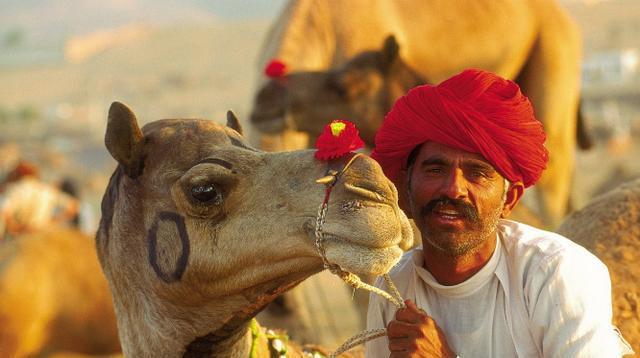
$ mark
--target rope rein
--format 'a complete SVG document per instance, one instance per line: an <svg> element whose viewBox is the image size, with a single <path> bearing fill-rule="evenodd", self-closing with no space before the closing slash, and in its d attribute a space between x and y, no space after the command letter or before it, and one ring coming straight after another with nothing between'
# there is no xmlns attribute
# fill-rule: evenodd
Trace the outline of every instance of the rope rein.
<svg viewBox="0 0 640 358"><path fill-rule="evenodd" d="M318 210L315 228L315 245L318 252L322 259L324 267L347 283L355 289L364 289L382 296L391 302L399 308L404 308L404 301L388 274L382 275L391 294L364 282L355 274L345 271L338 265L328 261L324 246L325 238L322 230L328 208L328 203L331 191L337 182L339 178L348 168L361 154L358 153L351 158L340 171L330 170L327 176L316 181L326 186L324 199ZM381 328L379 329L365 330L353 336L346 341L332 353L328 357L333 358L350 349L366 342L386 335L386 329Z"/></svg>

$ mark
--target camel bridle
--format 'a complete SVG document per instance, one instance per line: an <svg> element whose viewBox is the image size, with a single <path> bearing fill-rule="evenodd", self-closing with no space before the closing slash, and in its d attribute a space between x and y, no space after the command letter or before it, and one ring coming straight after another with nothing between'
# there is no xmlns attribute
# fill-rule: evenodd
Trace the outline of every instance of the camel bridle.
<svg viewBox="0 0 640 358"><path fill-rule="evenodd" d="M325 193L323 201L318 210L314 234L316 250L322 259L324 268L336 275L355 289L361 288L378 294L386 298L399 308L405 307L404 300L390 278L388 274L384 274L383 277L391 293L390 294L376 287L363 282L357 275L342 269L338 264L332 263L327 259L324 244L326 240L322 229L325 222L326 215L329 205L330 194L340 178L357 159L363 156L361 153L357 153L339 170L330 169L325 176L315 181L325 185ZM358 345L379 337L386 335L386 329L381 328L379 329L366 330L350 338L341 345L335 352L331 353L329 357L333 358L346 351Z"/></svg>

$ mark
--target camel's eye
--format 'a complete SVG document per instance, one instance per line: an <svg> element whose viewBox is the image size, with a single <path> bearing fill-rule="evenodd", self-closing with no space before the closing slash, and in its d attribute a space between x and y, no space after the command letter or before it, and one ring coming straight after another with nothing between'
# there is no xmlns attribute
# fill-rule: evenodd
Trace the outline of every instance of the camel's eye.
<svg viewBox="0 0 640 358"><path fill-rule="evenodd" d="M218 204L222 201L222 196L213 184L207 184L195 186L191 188L191 194L193 198L202 203L207 203Z"/></svg>

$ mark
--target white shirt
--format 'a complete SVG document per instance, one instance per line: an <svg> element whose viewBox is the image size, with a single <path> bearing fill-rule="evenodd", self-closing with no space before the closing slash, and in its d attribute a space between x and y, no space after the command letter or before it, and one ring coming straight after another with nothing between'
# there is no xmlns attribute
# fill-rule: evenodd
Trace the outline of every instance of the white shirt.
<svg viewBox="0 0 640 358"><path fill-rule="evenodd" d="M496 249L488 263L476 274L464 282L453 286L441 286L423 266L423 252L421 246L406 253L389 275L403 297L412 300L429 314L442 329L452 350L461 357L620 357L627 346L611 324L612 317L611 286L608 271L603 263L585 249L562 236L508 220L500 220ZM394 318L396 308L392 303L377 295L371 295L366 329L383 328ZM367 342L366 357L389 357L388 340L383 337ZM386 289L384 281L379 279L375 286Z"/></svg>

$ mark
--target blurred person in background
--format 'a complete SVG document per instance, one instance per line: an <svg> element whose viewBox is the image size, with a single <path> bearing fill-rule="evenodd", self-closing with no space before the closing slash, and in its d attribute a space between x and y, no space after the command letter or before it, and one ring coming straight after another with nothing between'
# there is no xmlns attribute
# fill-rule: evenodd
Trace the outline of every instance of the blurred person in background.
<svg viewBox="0 0 640 358"><path fill-rule="evenodd" d="M95 234L96 228L97 230L95 215L93 209L89 203L81 197L81 191L79 188L76 180L70 177L66 177L60 182L59 186L60 190L74 198L78 201L78 208L75 214L69 221L70 226L87 234L91 235Z"/></svg>
<svg viewBox="0 0 640 358"><path fill-rule="evenodd" d="M79 206L78 200L54 186L40 181L38 167L31 162L20 161L6 177L2 187L0 199L0 228L3 239L10 238L71 222L77 214Z"/></svg>

